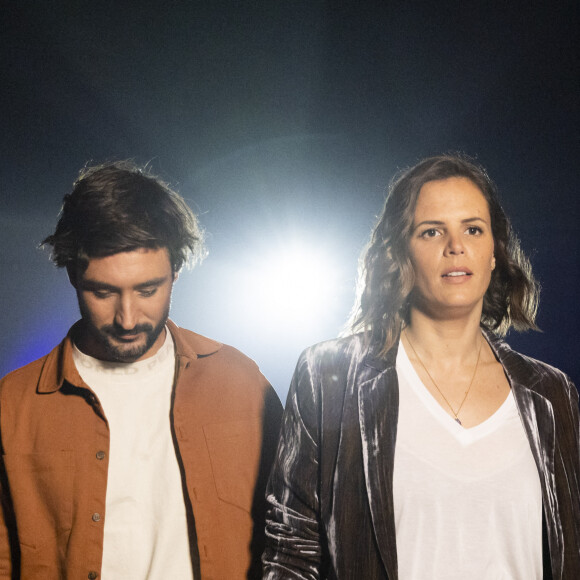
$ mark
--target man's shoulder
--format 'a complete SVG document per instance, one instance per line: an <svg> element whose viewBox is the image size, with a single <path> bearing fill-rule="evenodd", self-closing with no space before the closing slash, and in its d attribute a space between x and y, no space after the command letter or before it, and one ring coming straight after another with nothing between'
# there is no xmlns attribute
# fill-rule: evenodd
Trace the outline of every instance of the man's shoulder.
<svg viewBox="0 0 580 580"><path fill-rule="evenodd" d="M180 347L185 347L185 354L190 354L200 356L209 356L217 352L223 348L224 344L220 342L179 326L168 320L168 326L174 339L176 346L179 352Z"/></svg>
<svg viewBox="0 0 580 580"><path fill-rule="evenodd" d="M209 366L217 365L225 369L246 370L252 373L260 373L258 366L252 359L236 348L227 344L220 342L197 333L190 330L179 327L171 321L168 321L168 325L176 345L176 349L178 356L183 356L190 359L205 363Z"/></svg>
<svg viewBox="0 0 580 580"><path fill-rule="evenodd" d="M38 389L44 392L51 392L59 387L65 379L74 379L72 372L74 365L72 358L72 348L71 333L75 327L74 324L61 342L45 355L7 374L0 382L0 389L3 395L8 390L23 392L34 392Z"/></svg>
<svg viewBox="0 0 580 580"><path fill-rule="evenodd" d="M8 389L17 388L21 390L27 387L36 388L41 375L48 359L55 356L59 347L57 346L52 351L41 357L29 363L6 374L0 381L0 391L4 392Z"/></svg>
<svg viewBox="0 0 580 580"><path fill-rule="evenodd" d="M41 357L24 365L9 372L3 377L1 379L2 382L10 382L26 376L38 374L42 368L49 354L46 354Z"/></svg>
<svg viewBox="0 0 580 580"><path fill-rule="evenodd" d="M282 408L278 397L269 382L261 372L256 362L234 347L214 340L189 330L180 328L168 320L168 325L175 343L180 372L177 384L181 394L180 403L187 402L191 396L198 406L202 404L211 406L217 404L222 417L233 411L236 416L248 409L262 409L265 403L270 413L273 408L276 413ZM219 411L215 409L210 415Z"/></svg>

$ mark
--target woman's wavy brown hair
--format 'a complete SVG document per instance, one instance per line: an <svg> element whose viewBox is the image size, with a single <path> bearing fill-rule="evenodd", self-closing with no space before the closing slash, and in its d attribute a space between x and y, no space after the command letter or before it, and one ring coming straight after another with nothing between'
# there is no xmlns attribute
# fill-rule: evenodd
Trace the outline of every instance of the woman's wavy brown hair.
<svg viewBox="0 0 580 580"><path fill-rule="evenodd" d="M428 158L395 176L391 183L382 213L372 233L371 238L360 259L357 297L348 326L352 332L364 332L370 348L382 356L394 345L403 326L409 322L409 299L415 283L414 271L409 254L409 243L417 200L422 186L427 182L462 176L472 181L480 190L487 201L490 211L496 266L492 273L490 284L484 297L481 321L482 326L503 336L511 326L518 330L537 329L535 322L540 288L532 276L530 262L520 248L519 242L499 201L496 187L483 168L468 157L457 155L442 155Z"/></svg>

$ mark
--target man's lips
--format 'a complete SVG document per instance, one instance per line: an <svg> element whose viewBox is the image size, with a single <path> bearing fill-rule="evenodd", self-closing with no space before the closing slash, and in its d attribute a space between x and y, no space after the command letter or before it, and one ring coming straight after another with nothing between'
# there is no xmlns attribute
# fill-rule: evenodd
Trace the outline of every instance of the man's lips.
<svg viewBox="0 0 580 580"><path fill-rule="evenodd" d="M102 332L115 339L129 342L133 340L137 337L144 333L148 333L153 331L153 327L148 324L140 324L129 330L123 331L124 330L112 325L106 326L101 329Z"/></svg>
<svg viewBox="0 0 580 580"><path fill-rule="evenodd" d="M115 336L120 340L127 341L131 341L138 337L141 333L129 333L131 334L117 335Z"/></svg>
<svg viewBox="0 0 580 580"><path fill-rule="evenodd" d="M114 342L121 344L131 344L140 340L141 340L141 334L136 334L132 333L127 335L110 335Z"/></svg>
<svg viewBox="0 0 580 580"><path fill-rule="evenodd" d="M133 330L125 333L121 333L113 331L108 333L109 336L115 340L122 343L130 343L135 341L143 334L144 330Z"/></svg>

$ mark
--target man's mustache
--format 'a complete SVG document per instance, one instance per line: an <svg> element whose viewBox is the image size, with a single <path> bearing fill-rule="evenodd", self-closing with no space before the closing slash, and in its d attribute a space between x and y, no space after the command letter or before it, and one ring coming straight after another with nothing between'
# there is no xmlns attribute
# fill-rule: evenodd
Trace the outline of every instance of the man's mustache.
<svg viewBox="0 0 580 580"><path fill-rule="evenodd" d="M148 333L153 331L153 325L146 323L142 323L144 324L139 324L129 330L127 330L114 324L102 326L101 331L114 337L127 337L136 335L142 333Z"/></svg>

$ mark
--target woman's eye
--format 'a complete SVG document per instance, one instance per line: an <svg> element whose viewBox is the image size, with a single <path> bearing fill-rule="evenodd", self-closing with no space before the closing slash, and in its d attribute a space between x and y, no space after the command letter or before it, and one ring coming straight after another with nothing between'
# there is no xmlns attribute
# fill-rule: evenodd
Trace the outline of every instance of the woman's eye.
<svg viewBox="0 0 580 580"><path fill-rule="evenodd" d="M467 229L467 233L470 235L476 235L482 233L482 231L480 227L476 226L471 226Z"/></svg>
<svg viewBox="0 0 580 580"><path fill-rule="evenodd" d="M432 228L425 230L421 235L421 237L427 238L431 238L436 236L440 234L439 233L436 229Z"/></svg>

